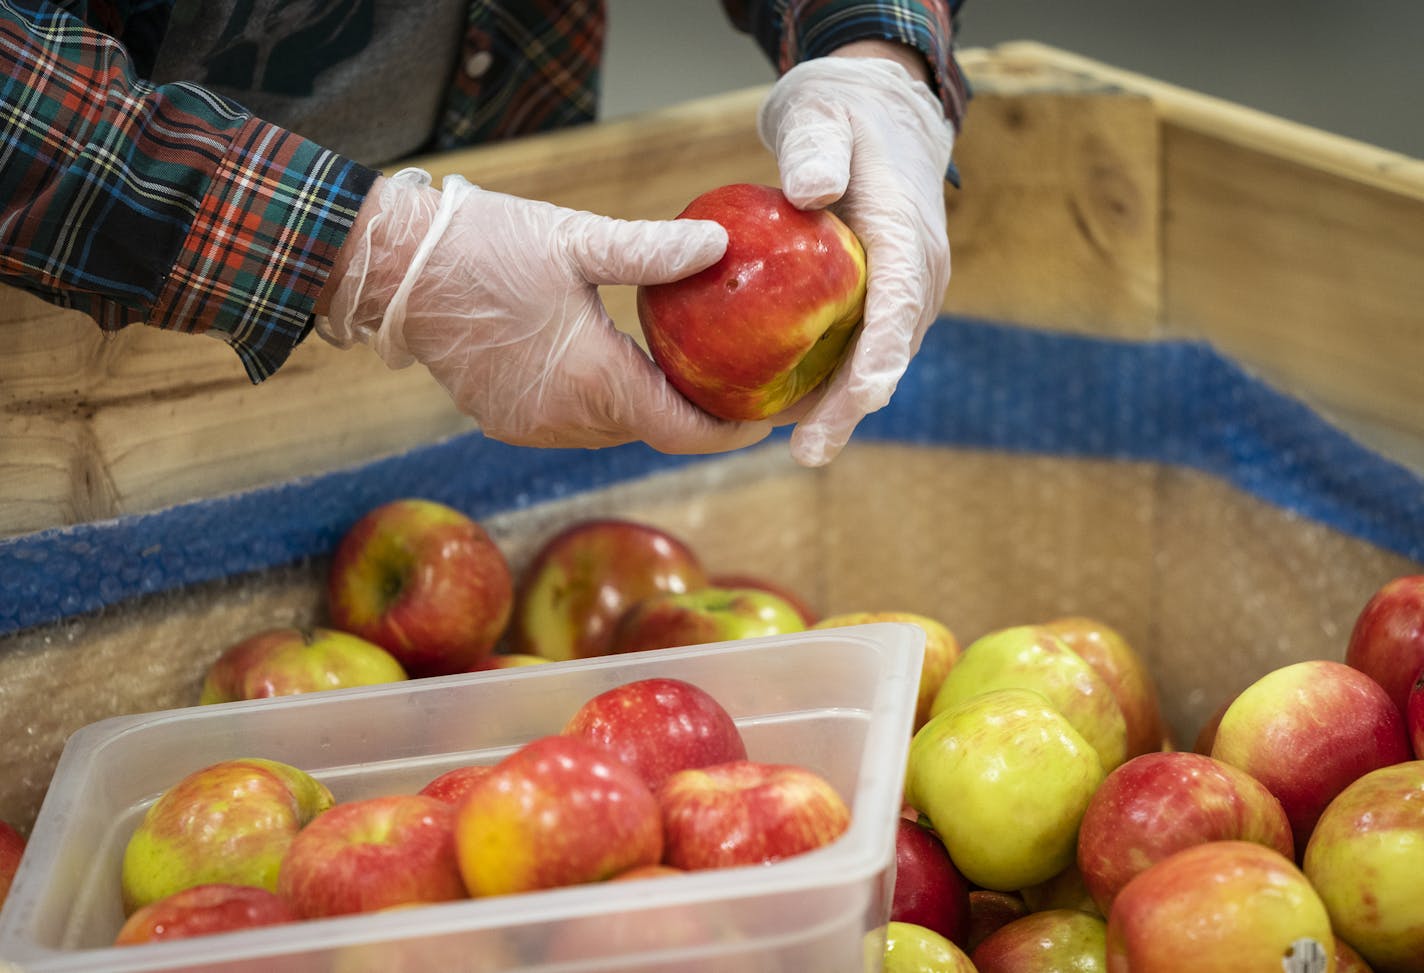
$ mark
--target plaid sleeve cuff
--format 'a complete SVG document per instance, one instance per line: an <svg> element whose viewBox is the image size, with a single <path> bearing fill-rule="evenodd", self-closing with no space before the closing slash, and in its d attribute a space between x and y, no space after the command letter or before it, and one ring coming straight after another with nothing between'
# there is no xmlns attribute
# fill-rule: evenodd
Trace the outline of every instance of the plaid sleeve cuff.
<svg viewBox="0 0 1424 973"><path fill-rule="evenodd" d="M324 285L338 251L375 177L375 172L254 117L232 132L228 148L208 183L176 259L148 317L149 325L192 332L207 332L223 339L235 350L254 384L275 372L310 329L316 298Z"/></svg>

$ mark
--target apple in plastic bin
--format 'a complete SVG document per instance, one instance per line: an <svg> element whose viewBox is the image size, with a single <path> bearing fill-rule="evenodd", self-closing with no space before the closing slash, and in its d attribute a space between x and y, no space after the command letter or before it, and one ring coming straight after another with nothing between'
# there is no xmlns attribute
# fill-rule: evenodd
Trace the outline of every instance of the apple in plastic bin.
<svg viewBox="0 0 1424 973"><path fill-rule="evenodd" d="M924 630L925 638L916 708L913 726L916 730L929 720L934 700L944 680L961 653L961 646L952 631L944 623L923 614L891 610L840 613L829 616L814 625L815 630L879 622L897 622L913 624Z"/></svg>
<svg viewBox="0 0 1424 973"><path fill-rule="evenodd" d="M865 251L851 229L828 209L795 209L777 187L743 183L718 187L694 198L677 218L716 221L726 229L729 241L723 257L709 268L677 281L637 288L637 310L648 350L675 388L703 410L725 419L758 420L780 413L815 388L833 371L847 351L863 316L867 279Z"/></svg>
<svg viewBox="0 0 1424 973"><path fill-rule="evenodd" d="M617 654L799 632L806 628L794 606L770 592L754 588L729 589L703 587L686 593L662 593L645 598L630 607L618 621L610 643L611 651Z"/></svg>
<svg viewBox="0 0 1424 973"><path fill-rule="evenodd" d="M276 891L280 864L296 834L313 819L334 805L334 798L325 785L298 767L265 758L243 758L219 762L186 775L162 794L147 811L124 847L120 885L126 914L191 886L217 883L250 885Z"/></svg>
<svg viewBox="0 0 1424 973"><path fill-rule="evenodd" d="M27 843L23 835L12 825L0 819L0 906L3 906Z"/></svg>
<svg viewBox="0 0 1424 973"><path fill-rule="evenodd" d="M688 871L770 863L815 850L836 840L850 825L850 810L841 796L825 778L807 767L742 760L680 771L669 776L656 792L665 843L663 862Z"/></svg>
<svg viewBox="0 0 1424 973"><path fill-rule="evenodd" d="M1079 830L1077 860L1085 884L1098 908L1107 915L1118 892L1136 875L1155 862L1192 845L1221 840L1244 840L1262 844L1286 856L1294 856L1292 829L1281 803L1260 781L1234 766L1192 751L1141 754L1109 773L1090 801Z"/></svg>
<svg viewBox="0 0 1424 973"><path fill-rule="evenodd" d="M1031 689L1042 693L1096 751L1105 770L1111 770L1126 760L1127 732L1125 717L1110 686L1089 664L1048 628L1038 625L1018 625L989 632L968 645L946 675L932 704L931 714L939 713L988 690L1011 688Z"/></svg>
<svg viewBox="0 0 1424 973"><path fill-rule="evenodd" d="M452 805L459 805L476 782L492 771L492 766L473 764L459 766L439 774L427 782L417 793L423 796L431 797Z"/></svg>
<svg viewBox="0 0 1424 973"><path fill-rule="evenodd" d="M1406 709L1408 696L1415 681L1424 670L1424 574L1399 576L1382 585L1369 599L1356 618L1346 647L1345 662L1369 675L1379 683L1402 712Z"/></svg>
<svg viewBox="0 0 1424 973"><path fill-rule="evenodd" d="M510 634L510 651L559 661L608 655L614 626L629 606L644 598L664 592L684 593L707 585L707 576L696 553L678 537L654 525L618 518L591 518L568 525L540 544L520 576Z"/></svg>
<svg viewBox="0 0 1424 973"><path fill-rule="evenodd" d="M513 603L513 577L503 552L480 524L465 513L444 504L417 498L394 500L371 509L346 531L333 555L328 574L328 607L332 625L378 644L394 655L412 678L472 670L490 654L508 626Z"/></svg>
<svg viewBox="0 0 1424 973"><path fill-rule="evenodd" d="M1013 891L1048 880L1074 862L1078 827L1091 797L1105 776L1096 751L1042 693L1027 688L991 689L939 712L913 736L906 765L905 800L927 817L965 879L982 888Z"/></svg>
<svg viewBox="0 0 1424 973"><path fill-rule="evenodd" d="M328 628L279 627L258 632L229 646L207 669L198 700L201 705L272 697L359 686L405 681L407 674L395 657L378 645L348 633Z"/></svg>
<svg viewBox="0 0 1424 973"><path fill-rule="evenodd" d="M890 921L885 930L884 953L881 967L882 973L977 973L969 957L958 945L934 930L910 922ZM873 941L878 949L879 941L877 936Z"/></svg>
<svg viewBox="0 0 1424 973"><path fill-rule="evenodd" d="M1324 901L1337 934L1355 948L1378 973L1401 973L1424 970L1424 760L1413 760L1377 769L1349 784L1324 810L1305 850L1303 870Z"/></svg>
<svg viewBox="0 0 1424 973"><path fill-rule="evenodd" d="M114 940L115 945L128 945L190 938L297 921L301 918L289 902L270 890L253 886L213 883L186 888L140 908L125 920Z"/></svg>
<svg viewBox="0 0 1424 973"><path fill-rule="evenodd" d="M1374 769L1409 759L1410 752L1402 715L1383 688L1363 672L1340 662L1318 659L1290 664L1270 671L1243 690L1225 711L1216 731L1211 756L1241 769L1263 783L1281 802L1292 825L1297 858L1302 854L1317 818L1329 802L1352 781Z"/></svg>
<svg viewBox="0 0 1424 973"><path fill-rule="evenodd" d="M655 791L667 776L680 770L746 759L746 746L731 715L710 693L683 679L656 677L633 681L600 693L583 703L564 726L561 732L602 748L638 773L650 790Z"/></svg>
<svg viewBox="0 0 1424 973"><path fill-rule="evenodd" d="M1107 969L1115 973L1239 973L1252 970L1325 973L1333 963L1334 941L1330 919L1317 891L1288 857L1255 842L1219 841L1191 846L1153 864L1130 881L1117 896L1107 922Z"/></svg>
<svg viewBox="0 0 1424 973"><path fill-rule="evenodd" d="M571 736L551 735L530 741L495 764L492 771L477 781L459 806L455 826L456 853L466 889L472 897L522 892L601 881L634 867L661 862L664 844L658 802L638 773L601 748Z"/></svg>
<svg viewBox="0 0 1424 973"><path fill-rule="evenodd" d="M895 875L890 914L890 920L913 923L932 930L964 948L968 941L970 917L969 897L970 886L954 865L942 842L931 828L901 816L897 822L895 853Z"/></svg>
<svg viewBox="0 0 1424 973"><path fill-rule="evenodd" d="M1075 615L1056 618L1044 623L1044 627L1057 636L1096 671L1109 686L1123 713L1127 731L1127 758L1160 750L1168 733L1160 712L1160 696L1149 667L1120 631L1095 618Z"/></svg>
<svg viewBox="0 0 1424 973"><path fill-rule="evenodd" d="M1051 909L1034 912L1015 920L996 930L975 947L970 955L977 973L1057 973L1099 971L1106 970L1106 921L1098 914L1072 909Z"/></svg>

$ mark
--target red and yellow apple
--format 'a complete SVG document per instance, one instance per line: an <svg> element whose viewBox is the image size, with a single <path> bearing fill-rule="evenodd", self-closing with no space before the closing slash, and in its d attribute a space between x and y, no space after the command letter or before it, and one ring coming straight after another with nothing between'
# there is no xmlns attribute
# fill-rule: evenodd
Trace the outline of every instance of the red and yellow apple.
<svg viewBox="0 0 1424 973"><path fill-rule="evenodd" d="M513 604L513 577L503 552L481 525L465 513L443 504L417 498L404 498L371 509L346 531L334 552L328 574L328 608L332 626L373 642L390 652L412 677L448 674L474 669L489 655L507 628Z"/></svg>
<svg viewBox="0 0 1424 973"><path fill-rule="evenodd" d="M114 940L114 945L130 945L190 938L296 921L301 918L287 901L268 889L251 886L215 883L195 886L181 890L138 909L125 920Z"/></svg>
<svg viewBox="0 0 1424 973"><path fill-rule="evenodd" d="M1368 600L1357 616L1347 643L1344 662L1368 674L1379 683L1402 712L1406 709L1408 694L1415 681L1424 670L1424 574L1399 576L1382 585Z"/></svg>
<svg viewBox="0 0 1424 973"><path fill-rule="evenodd" d="M675 388L704 411L729 420L759 420L781 413L815 388L832 372L849 349L863 314L867 280L865 251L853 232L829 210L797 210L777 187L734 183L711 190L693 199L677 218L716 221L726 229L729 243L721 260L700 272L674 282L639 287L636 307L649 351Z"/></svg>
<svg viewBox="0 0 1424 973"><path fill-rule="evenodd" d="M535 655L556 661L602 656L609 653L613 629L620 616L635 602L662 592L682 593L706 586L708 578L695 552L679 538L657 526L619 518L590 518L568 525L540 544L520 576L510 633L511 653Z"/></svg>
<svg viewBox="0 0 1424 973"><path fill-rule="evenodd" d="M441 773L427 782L418 792L422 796L432 797L451 805L459 805L476 782L492 771L492 765L462 765Z"/></svg>
<svg viewBox="0 0 1424 973"><path fill-rule="evenodd" d="M227 647L209 667L200 690L199 705L299 694L317 691L404 681L408 675L394 656L376 644L346 632L321 627L311 628L281 627L258 632Z"/></svg>
<svg viewBox="0 0 1424 973"><path fill-rule="evenodd" d="M804 631L804 623L794 607L770 592L755 588L725 589L706 586L683 593L666 592L646 597L629 607L618 620L610 641L610 651L618 654L798 632Z"/></svg>
<svg viewBox="0 0 1424 973"><path fill-rule="evenodd" d="M902 816L897 822L895 853L896 864L890 916L891 921L909 922L933 930L961 947L967 947L970 921L969 896L970 886L954 865L942 842L932 829Z"/></svg>
<svg viewBox="0 0 1424 973"><path fill-rule="evenodd" d="M1079 910L1059 908L1032 912L1001 927L981 941L970 954L976 973L1067 973L1071 971L1098 971L1106 969L1106 922L1100 915Z"/></svg>
<svg viewBox="0 0 1424 973"><path fill-rule="evenodd" d="M879 622L902 622L916 625L924 631L925 637L918 694L913 728L918 729L929 719L935 698L945 678L961 653L960 643L948 626L936 619L917 613L889 610L836 613L813 625L814 629L822 629Z"/></svg>
<svg viewBox="0 0 1424 973"><path fill-rule="evenodd" d="M0 906L3 906L27 843L23 835L12 825L0 819Z"/></svg>
<svg viewBox="0 0 1424 973"><path fill-rule="evenodd" d="M632 681L605 691L585 701L564 726L561 732L602 748L638 774L652 791L656 791L666 777L680 770L746 759L747 751L738 727L726 709L708 692L682 679L656 677Z"/></svg>
<svg viewBox="0 0 1424 973"><path fill-rule="evenodd" d="M707 581L710 586L724 588L753 588L767 591L779 597L796 609L806 627L811 627L817 623L820 616L811 606L808 600L790 587L763 575L741 572L725 572L712 575Z"/></svg>
<svg viewBox="0 0 1424 973"><path fill-rule="evenodd" d="M1161 715L1159 694L1150 670L1139 654L1119 631L1096 618L1074 615L1056 618L1044 623L1044 627L1057 636L1096 671L1109 686L1123 713L1127 730L1127 758L1159 750L1169 732Z"/></svg>

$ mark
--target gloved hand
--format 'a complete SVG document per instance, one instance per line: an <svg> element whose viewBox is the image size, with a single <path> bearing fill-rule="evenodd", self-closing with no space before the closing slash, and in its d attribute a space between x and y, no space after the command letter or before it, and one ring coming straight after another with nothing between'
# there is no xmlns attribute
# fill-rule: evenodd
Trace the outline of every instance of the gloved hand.
<svg viewBox="0 0 1424 973"><path fill-rule="evenodd" d="M807 467L826 464L842 449L862 417L886 405L940 307L950 276L950 255L944 216L944 185L955 134L930 88L889 59L829 56L806 61L790 69L773 85L757 119L761 138L777 157L783 192L798 209L829 207L851 227L866 247L869 275L864 321L853 351L800 416L791 441L792 456Z"/></svg>
<svg viewBox="0 0 1424 973"><path fill-rule="evenodd" d="M420 361L488 437L522 446L599 447L639 440L667 453L718 452L756 443L770 432L771 423L734 423L713 418L684 399L630 337L615 329L597 293L598 284L664 283L694 273L719 260L726 247L726 231L711 221L621 221L481 189L452 174L437 192L424 170L406 169L378 182L343 253L344 274L335 281L327 316L318 319L317 332L339 347L367 341L392 369Z"/></svg>

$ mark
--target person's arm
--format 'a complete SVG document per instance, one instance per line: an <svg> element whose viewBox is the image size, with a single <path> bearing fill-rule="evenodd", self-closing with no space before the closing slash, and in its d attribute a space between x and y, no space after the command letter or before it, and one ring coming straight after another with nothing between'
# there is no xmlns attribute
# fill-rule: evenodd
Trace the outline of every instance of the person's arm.
<svg viewBox="0 0 1424 973"><path fill-rule="evenodd" d="M231 103L192 84L150 85L138 78L124 45L50 3L0 0L0 104L0 280L84 312L109 331L135 323L220 337L233 347L254 383L272 374L310 330L316 300L376 173L253 116Z"/></svg>

